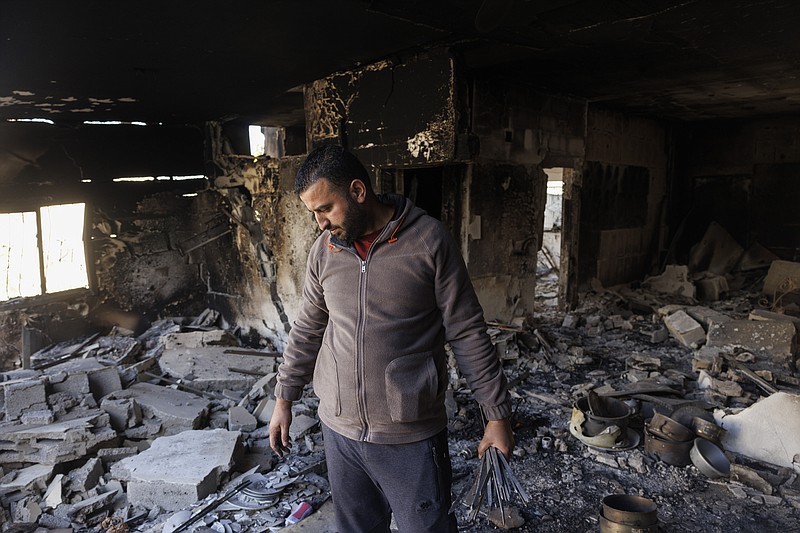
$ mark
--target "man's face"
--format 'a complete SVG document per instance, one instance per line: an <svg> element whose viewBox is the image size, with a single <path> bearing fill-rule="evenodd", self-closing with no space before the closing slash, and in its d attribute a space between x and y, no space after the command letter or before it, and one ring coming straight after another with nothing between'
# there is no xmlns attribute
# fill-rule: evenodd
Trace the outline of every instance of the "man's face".
<svg viewBox="0 0 800 533"><path fill-rule="evenodd" d="M335 187L326 179L319 179L299 195L301 200L314 217L321 230L328 229L336 238L345 242L349 245L364 234L368 225L367 214L362 203L358 202L358 196L353 190L343 191Z"/></svg>

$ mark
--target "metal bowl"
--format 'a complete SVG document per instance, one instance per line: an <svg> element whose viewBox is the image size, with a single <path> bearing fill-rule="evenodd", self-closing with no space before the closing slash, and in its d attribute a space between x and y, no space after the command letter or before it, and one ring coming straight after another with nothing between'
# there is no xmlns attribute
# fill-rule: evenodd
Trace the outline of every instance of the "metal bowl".
<svg viewBox="0 0 800 533"><path fill-rule="evenodd" d="M694 442L693 446L690 451L690 457L693 464L705 475L710 478L728 477L730 474L730 462L721 449L713 443L705 439L697 438Z"/></svg>
<svg viewBox="0 0 800 533"><path fill-rule="evenodd" d="M621 494L613 494L603 498L602 504L603 510L602 514L604 518L615 523L638 527L654 525L658 523L657 514L657 506L652 500L640 496Z"/></svg>

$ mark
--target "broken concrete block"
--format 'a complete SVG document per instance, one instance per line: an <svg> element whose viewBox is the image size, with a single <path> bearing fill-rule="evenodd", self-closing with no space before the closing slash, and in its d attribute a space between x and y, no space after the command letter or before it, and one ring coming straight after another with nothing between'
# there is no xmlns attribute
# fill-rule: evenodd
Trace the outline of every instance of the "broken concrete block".
<svg viewBox="0 0 800 533"><path fill-rule="evenodd" d="M758 243L754 243L741 256L735 270L740 272L755 270L770 266L772 262L780 259L777 255Z"/></svg>
<svg viewBox="0 0 800 533"><path fill-rule="evenodd" d="M16 503L12 504L12 521L18 523L27 523L29 524L36 523L42 513L41 509L36 498L28 496L24 498Z"/></svg>
<svg viewBox="0 0 800 533"><path fill-rule="evenodd" d="M87 492L95 487L104 473L104 469L101 460L97 458L91 458L81 467L71 471L68 476L68 485L71 492Z"/></svg>
<svg viewBox="0 0 800 533"><path fill-rule="evenodd" d="M741 397L743 393L742 386L733 381L716 379L712 377L704 371L700 370L697 385L699 389L705 390L709 389L723 396L730 397Z"/></svg>
<svg viewBox="0 0 800 533"><path fill-rule="evenodd" d="M793 462L800 452L800 395L778 392L760 400L751 406L736 414L727 414L719 409L714 413L716 422L727 431L722 440L723 448L757 460L793 469Z"/></svg>
<svg viewBox="0 0 800 533"><path fill-rule="evenodd" d="M800 317L759 309L757 309L750 312L749 316L749 320L773 320L790 322L794 324L796 329L800 332Z"/></svg>
<svg viewBox="0 0 800 533"><path fill-rule="evenodd" d="M45 490L53 474L54 465L45 465L38 464L17 470L12 478L0 484L0 500L5 504L13 501L17 501L28 495L39 494Z"/></svg>
<svg viewBox="0 0 800 533"><path fill-rule="evenodd" d="M83 389L83 379L80 374L85 375L91 392L95 399L99 401L103 397L122 388L120 377L116 367L104 365L94 358L71 360L49 368L44 372L48 376L57 376L66 372L68 378L59 384L53 384L54 390L71 392L75 388L79 386Z"/></svg>
<svg viewBox="0 0 800 533"><path fill-rule="evenodd" d="M204 347L202 348L184 348L168 349L164 351L159 361L159 365L164 372L177 379L191 380L192 387L201 390L211 390L218 391L223 389L240 390L247 390L262 376L275 371L275 358L231 353L226 353L231 349L223 347Z"/></svg>
<svg viewBox="0 0 800 533"><path fill-rule="evenodd" d="M217 490L222 474L230 471L241 448L241 433L218 429L205 431L188 431L172 436L156 438L149 449L136 456L124 459L111 466L111 475L118 480L128 482L128 498L131 504L151 508L157 505L168 510L178 510L206 497Z"/></svg>
<svg viewBox="0 0 800 533"><path fill-rule="evenodd" d="M254 431L258 425L257 419L243 407L239 406L234 406L229 409L228 414L228 429L232 431L242 431L247 432Z"/></svg>
<svg viewBox="0 0 800 533"><path fill-rule="evenodd" d="M93 526L98 524L111 513L111 505L116 495L116 491L104 493L98 495L81 501L72 505L67 511L67 517L73 522L89 526Z"/></svg>
<svg viewBox="0 0 800 533"><path fill-rule="evenodd" d="M65 477L63 474L57 474L53 479L47 488L42 500L46 508L55 508L64 503L63 485L63 481Z"/></svg>
<svg viewBox="0 0 800 533"><path fill-rule="evenodd" d="M712 374L720 374L722 367L723 359L720 355L720 350L716 348L711 348L707 346L704 346L695 352L692 362L692 370L695 372L705 370Z"/></svg>
<svg viewBox="0 0 800 533"><path fill-rule="evenodd" d="M687 314L702 325L707 330L713 324L717 324L727 322L734 320L729 316L707 307L701 306L689 306L684 309Z"/></svg>
<svg viewBox="0 0 800 533"><path fill-rule="evenodd" d="M125 447L105 448L98 450L97 455L98 459L102 460L103 464L107 467L116 462L125 458L133 456L139 453L139 448L126 446Z"/></svg>
<svg viewBox="0 0 800 533"><path fill-rule="evenodd" d="M207 346L231 346L238 347L238 340L228 332L224 330L212 330L210 331L198 331L179 333L170 333L165 336L163 340L165 350L192 348L199 348Z"/></svg>
<svg viewBox="0 0 800 533"><path fill-rule="evenodd" d="M147 383L136 383L127 389L115 392L108 399L120 399L133 398L141 408L143 416L147 418L156 418L161 422L160 435L168 435L191 429L197 429L203 426L210 405L209 401L190 393Z"/></svg>
<svg viewBox="0 0 800 533"><path fill-rule="evenodd" d="M707 342L708 346L716 347L727 346L738 346L750 351L769 353L773 360L778 363L787 365L793 362L795 349L796 329L792 323L780 321L764 321L734 320L719 324L714 324L709 328Z"/></svg>
<svg viewBox="0 0 800 533"><path fill-rule="evenodd" d="M790 289L800 287L800 263L781 260L772 262L764 282L763 293L773 302L779 298L782 305L791 302L800 302L800 295L798 291L788 292Z"/></svg>
<svg viewBox="0 0 800 533"><path fill-rule="evenodd" d="M70 395L74 398L79 399L85 395L91 393L87 374L82 372L70 373L64 371L52 372L51 368L51 373L47 374L47 379L52 390L57 393L65 393Z"/></svg>
<svg viewBox="0 0 800 533"><path fill-rule="evenodd" d="M705 340L706 334L702 326L684 311L678 311L664 318L664 323L674 338L686 347L698 346Z"/></svg>
<svg viewBox="0 0 800 533"><path fill-rule="evenodd" d="M658 327L651 332L650 337L650 342L655 343L661 343L667 340L669 336L669 331L664 327Z"/></svg>
<svg viewBox="0 0 800 533"><path fill-rule="evenodd" d="M577 315L571 314L566 314L563 319L561 327L571 329L575 329L578 325L580 319Z"/></svg>
<svg viewBox="0 0 800 533"><path fill-rule="evenodd" d="M142 422L142 414L139 405L134 398L119 399L109 398L104 398L101 402L100 406L102 410L109 414L111 426L118 431L123 431L128 428L134 427Z"/></svg>
<svg viewBox="0 0 800 533"><path fill-rule="evenodd" d="M48 409L35 411L30 411L22 414L20 418L21 423L25 425L46 425L54 422L55 418L54 413Z"/></svg>
<svg viewBox="0 0 800 533"><path fill-rule="evenodd" d="M707 273L704 276L694 281L697 292L698 299L704 301L713 302L718 301L723 297L721 296L729 290L727 279L723 276Z"/></svg>
<svg viewBox="0 0 800 533"><path fill-rule="evenodd" d="M739 261L745 251L728 232L716 222L712 222L700 242L690 249L689 266L692 272L710 271L715 274L722 275L729 273Z"/></svg>
<svg viewBox="0 0 800 533"><path fill-rule="evenodd" d="M7 381L0 384L0 393L2 393L2 402L7 420L14 420L19 418L24 412L44 410L47 409L47 405L44 381L38 379L26 379Z"/></svg>
<svg viewBox="0 0 800 533"><path fill-rule="evenodd" d="M290 437L294 440L303 436L312 428L319 423L319 420L315 418L300 414L301 415L294 416L291 423L289 431Z"/></svg>
<svg viewBox="0 0 800 533"><path fill-rule="evenodd" d="M48 465L81 459L100 448L114 445L118 439L117 434L109 424L108 415L101 411L87 411L88 416L65 420L43 426L34 426L12 425L0 427L0 462L38 463Z"/></svg>
<svg viewBox="0 0 800 533"><path fill-rule="evenodd" d="M276 404L275 400L270 398L264 397L259 403L254 410L253 414L260 423L264 424L268 424L270 420Z"/></svg>
<svg viewBox="0 0 800 533"><path fill-rule="evenodd" d="M689 270L686 266L680 265L667 265L664 272L660 275L646 278L642 283L642 286L649 289L660 293L681 295L690 298L695 298L695 286L689 279Z"/></svg>

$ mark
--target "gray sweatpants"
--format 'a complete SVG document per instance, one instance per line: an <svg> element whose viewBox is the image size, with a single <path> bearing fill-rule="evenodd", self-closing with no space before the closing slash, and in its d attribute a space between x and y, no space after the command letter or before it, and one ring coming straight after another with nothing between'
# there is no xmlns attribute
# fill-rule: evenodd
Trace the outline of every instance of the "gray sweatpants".
<svg viewBox="0 0 800 533"><path fill-rule="evenodd" d="M385 445L356 441L343 437L323 424L323 434L328 474L336 515L337 528L340 533L387 533L393 513L400 533L455 533L457 529L455 516L448 514L451 503L452 472L447 443L447 429L426 440L408 444Z"/></svg>

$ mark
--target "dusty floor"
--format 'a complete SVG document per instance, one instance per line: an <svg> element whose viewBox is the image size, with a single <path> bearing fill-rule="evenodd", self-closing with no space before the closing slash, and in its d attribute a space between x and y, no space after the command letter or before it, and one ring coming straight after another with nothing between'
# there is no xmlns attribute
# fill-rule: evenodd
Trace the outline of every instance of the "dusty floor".
<svg viewBox="0 0 800 533"><path fill-rule="evenodd" d="M684 467L671 466L646 456L641 443L633 449L608 453L594 451L568 433L570 410L569 399L586 384L619 384L627 368L626 359L634 353L659 357L663 368L677 370L688 377L684 387L689 397L695 394L691 362L693 351L670 339L656 345L638 331L613 330L593 338L561 327L563 317L549 306L555 288L552 275L542 287L542 313L537 328L562 347L582 347L582 364L560 369L537 353L520 354L520 359L506 364L507 375L512 381L520 377L520 368L531 369L512 390L517 402L515 417L517 450L511 464L516 476L530 493L532 503L518 506L526 523L516 531L559 532L599 531L598 517L603 497L614 493L637 494L651 499L657 504L661 530L667 532L709 532L800 531L800 500L782 497L780 493L794 494L800 487L797 476L770 465L731 455L734 462L750 465L758 471L783 475L783 487L775 487L774 497L766 496L754 489L726 479L710 481L692 465ZM463 450L473 448L480 429L473 425L461 425L462 421L479 419L476 408L466 397L458 404L471 415L457 418L451 437L455 481L454 493L458 494L472 481L479 459L465 459ZM458 509L460 529L464 531L485 532L498 530L482 516L471 522L466 520L466 506ZM598 297L582 306L588 314L612 315L618 312L609 298ZM551 437L554 444L548 450L542 449L542 437ZM531 393L563 403L559 405L533 397Z"/></svg>

